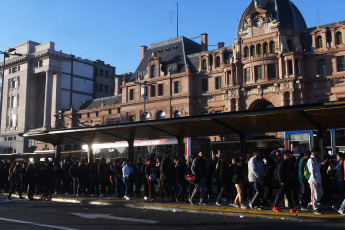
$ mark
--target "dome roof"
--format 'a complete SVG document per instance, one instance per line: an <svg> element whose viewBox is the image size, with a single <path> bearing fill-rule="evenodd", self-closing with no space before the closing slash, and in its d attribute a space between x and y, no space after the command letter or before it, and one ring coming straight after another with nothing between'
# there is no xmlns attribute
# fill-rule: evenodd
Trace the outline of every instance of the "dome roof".
<svg viewBox="0 0 345 230"><path fill-rule="evenodd" d="M243 13L238 24L237 37L239 37L239 32L243 26L245 21L245 17L255 9L256 5L260 8L270 11L275 19L279 22L279 29L287 29L289 28L297 30L303 30L307 29L305 21L302 15L295 5L289 0L252 0L250 4L246 8Z"/></svg>

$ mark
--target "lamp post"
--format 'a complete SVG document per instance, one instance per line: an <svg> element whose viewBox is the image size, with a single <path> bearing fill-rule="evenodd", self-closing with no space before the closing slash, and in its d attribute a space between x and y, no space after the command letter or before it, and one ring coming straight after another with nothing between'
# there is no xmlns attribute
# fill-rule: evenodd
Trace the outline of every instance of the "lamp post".
<svg viewBox="0 0 345 230"><path fill-rule="evenodd" d="M147 93L147 86L155 85L157 83L149 83L146 81L142 82L136 81L133 83L135 83L141 86L144 86L144 91L143 95L144 103L144 111L142 120L146 121L147 119L146 109Z"/></svg>

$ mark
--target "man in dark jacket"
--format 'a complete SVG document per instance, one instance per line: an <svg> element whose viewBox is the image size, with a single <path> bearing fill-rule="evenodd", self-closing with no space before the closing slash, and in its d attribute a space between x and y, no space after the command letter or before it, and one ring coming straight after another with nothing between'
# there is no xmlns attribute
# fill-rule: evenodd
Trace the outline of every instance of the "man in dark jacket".
<svg viewBox="0 0 345 230"><path fill-rule="evenodd" d="M274 204L273 211L277 212L281 212L280 208L278 207L279 203L283 198L285 193L290 207L290 213L296 213L301 212L295 208L294 205L292 198L292 189L293 185L292 185L294 173L294 169L292 164L290 160L291 156L291 152L289 151L284 151L283 156L283 160L279 163L278 168L277 174L279 183L279 190Z"/></svg>
<svg viewBox="0 0 345 230"><path fill-rule="evenodd" d="M160 195L161 201L163 201L164 195L164 190L168 191L167 192L167 196L172 199L172 189L174 174L174 166L170 158L170 154L167 153L160 166Z"/></svg>
<svg viewBox="0 0 345 230"><path fill-rule="evenodd" d="M202 205L206 205L203 201L204 196L206 188L207 165L207 161L202 157L204 157L204 153L203 152L199 152L198 157L194 159L191 168L192 173L196 176L195 181L196 185L191 196L189 200L191 204L195 205L194 204L194 198L199 189L200 191L200 200L199 204Z"/></svg>

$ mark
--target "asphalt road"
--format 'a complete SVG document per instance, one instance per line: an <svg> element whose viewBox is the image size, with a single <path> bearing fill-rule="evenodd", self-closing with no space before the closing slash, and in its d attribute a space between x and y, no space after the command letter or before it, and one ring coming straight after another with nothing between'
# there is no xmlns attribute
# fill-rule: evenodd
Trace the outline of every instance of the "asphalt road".
<svg viewBox="0 0 345 230"><path fill-rule="evenodd" d="M240 217L230 217L218 215L212 215L196 214L177 212L168 212L109 206L95 206L75 204L69 204L37 200L33 201L15 199L8 201L0 197L0 229L8 230L17 229L24 230L31 229L57 229L68 230L81 229L85 230L92 229L114 229L119 230L124 229L128 230L137 229L212 229L255 229L255 228L268 230L272 229L276 230L279 226L279 230L284 229L311 229L315 230L322 229L344 229L344 223L307 222L298 220L294 221L282 219L267 219Z"/></svg>

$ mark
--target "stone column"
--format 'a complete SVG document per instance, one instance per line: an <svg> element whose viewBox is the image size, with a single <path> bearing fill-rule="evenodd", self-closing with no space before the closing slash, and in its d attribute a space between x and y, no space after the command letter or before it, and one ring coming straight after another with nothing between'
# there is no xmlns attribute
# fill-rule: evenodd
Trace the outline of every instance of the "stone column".
<svg viewBox="0 0 345 230"><path fill-rule="evenodd" d="M51 126L51 120L52 102L52 73L48 71L49 72L46 72L45 92L44 105L44 111L43 126L44 128L49 129Z"/></svg>
<svg viewBox="0 0 345 230"><path fill-rule="evenodd" d="M295 104L294 101L294 91L291 91L289 96L290 96L289 100L290 98L290 106L293 106Z"/></svg>
<svg viewBox="0 0 345 230"><path fill-rule="evenodd" d="M52 102L51 117L53 117L61 107L61 73L57 73L53 75L52 88ZM56 119L51 119L51 127L54 127Z"/></svg>

